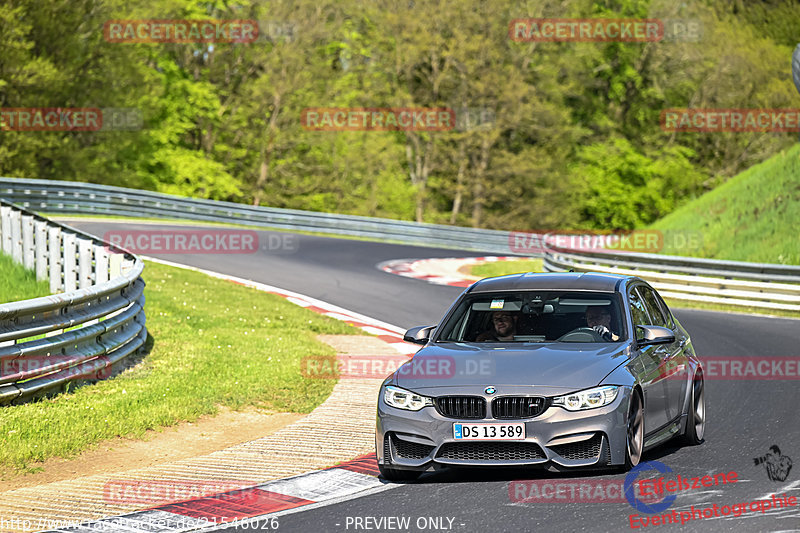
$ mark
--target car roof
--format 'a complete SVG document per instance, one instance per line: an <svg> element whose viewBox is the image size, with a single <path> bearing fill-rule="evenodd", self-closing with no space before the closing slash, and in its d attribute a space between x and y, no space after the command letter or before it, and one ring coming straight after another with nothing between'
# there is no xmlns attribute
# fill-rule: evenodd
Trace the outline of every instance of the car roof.
<svg viewBox="0 0 800 533"><path fill-rule="evenodd" d="M469 292L474 293L514 290L580 290L604 292L617 292L618 288L640 278L629 276L592 272L585 273L577 272L561 272L559 273L529 273L509 275L483 279L472 285Z"/></svg>

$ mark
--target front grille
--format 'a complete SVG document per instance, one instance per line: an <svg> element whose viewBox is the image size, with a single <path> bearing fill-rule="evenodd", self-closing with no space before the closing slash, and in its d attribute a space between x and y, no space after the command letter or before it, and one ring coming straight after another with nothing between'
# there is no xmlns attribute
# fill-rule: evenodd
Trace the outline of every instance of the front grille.
<svg viewBox="0 0 800 533"><path fill-rule="evenodd" d="M586 459L595 459L600 455L602 436L598 434L590 439L579 442L565 444L552 446L549 446L550 449L565 459L577 460Z"/></svg>
<svg viewBox="0 0 800 533"><path fill-rule="evenodd" d="M473 396L444 396L439 397L434 400L435 407L438 413L445 417L463 419L483 419L486 415L486 402L484 398Z"/></svg>
<svg viewBox="0 0 800 533"><path fill-rule="evenodd" d="M397 457L409 459L423 459L429 456L435 446L416 443L403 440L399 438L395 435L391 433L391 442Z"/></svg>
<svg viewBox="0 0 800 533"><path fill-rule="evenodd" d="M437 456L439 458L465 460L503 461L544 459L545 455L540 447L536 443L520 442L466 442L462 443L447 443L442 446Z"/></svg>
<svg viewBox="0 0 800 533"><path fill-rule="evenodd" d="M390 445L389 443L390 439L389 435L386 435L384 439L384 464L388 465L391 464L391 454Z"/></svg>
<svg viewBox="0 0 800 533"><path fill-rule="evenodd" d="M511 419L530 418L538 416L543 413L547 406L546 398L540 397L497 397L492 402L492 414L495 419Z"/></svg>

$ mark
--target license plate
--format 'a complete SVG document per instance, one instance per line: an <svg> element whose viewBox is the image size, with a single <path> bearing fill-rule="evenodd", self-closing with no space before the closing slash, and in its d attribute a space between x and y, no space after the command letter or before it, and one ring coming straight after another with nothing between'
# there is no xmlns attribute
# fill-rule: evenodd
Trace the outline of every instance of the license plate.
<svg viewBox="0 0 800 533"><path fill-rule="evenodd" d="M454 439L459 440L521 440L525 438L525 423L494 424L490 423L484 424L476 424L454 423L453 428Z"/></svg>

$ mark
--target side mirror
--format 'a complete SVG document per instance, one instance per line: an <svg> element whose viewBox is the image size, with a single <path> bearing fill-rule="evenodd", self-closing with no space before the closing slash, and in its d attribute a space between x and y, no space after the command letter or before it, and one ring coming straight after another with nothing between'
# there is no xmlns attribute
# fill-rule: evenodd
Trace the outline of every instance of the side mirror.
<svg viewBox="0 0 800 533"><path fill-rule="evenodd" d="M403 340L411 343L423 345L427 343L432 332L436 328L435 324L434 326L420 326L409 329L404 335Z"/></svg>
<svg viewBox="0 0 800 533"><path fill-rule="evenodd" d="M637 343L641 348L643 346L669 344L675 342L675 335L670 329L658 326L642 325L635 326L637 333L636 337Z"/></svg>

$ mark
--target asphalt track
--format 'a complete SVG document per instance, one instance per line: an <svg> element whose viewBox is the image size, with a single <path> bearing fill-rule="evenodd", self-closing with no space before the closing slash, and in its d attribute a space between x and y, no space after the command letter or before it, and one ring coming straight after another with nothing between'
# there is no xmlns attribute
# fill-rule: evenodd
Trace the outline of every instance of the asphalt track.
<svg viewBox="0 0 800 533"><path fill-rule="evenodd" d="M592 479L624 479L625 475L604 473L556 474L535 470L475 470L426 474L418 482L340 502L279 516L279 531L327 532L352 531L457 531L461 532L548 531L609 531L632 530L628 515L640 514L627 503L574 503L556 500L552 503L518 503L509 498L509 483L516 480L582 481ZM462 289L387 274L375 268L376 264L389 259L474 256L486 254L303 235L295 235L293 250L263 249L251 254L145 254L168 260L262 282L317 298L401 327L436 323ZM796 464L784 482L769 481L764 467L754 465L753 457L763 456L771 445L779 445L782 454L800 463L800 420L797 381L706 381L707 425L705 442L698 447L682 448L666 445L646 453L643 460L664 462L675 474L692 477L735 471L738 475L738 483L679 493L669 512L749 502L775 494L800 497L800 465ZM796 320L728 314L681 309L674 312L691 335L699 356L800 356L800 321ZM737 518L730 516L641 528L647 531L800 531L800 501L797 506L765 514L749 511ZM73 226L100 236L110 229L141 231L170 228L166 225L70 221ZM389 517L408 517L408 526L400 529L397 522L378 522ZM259 241L268 245L271 235L287 235L280 232L259 231ZM242 527L231 526L223 531L243 531ZM262 528L266 523L255 521L250 527Z"/></svg>

